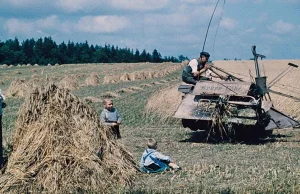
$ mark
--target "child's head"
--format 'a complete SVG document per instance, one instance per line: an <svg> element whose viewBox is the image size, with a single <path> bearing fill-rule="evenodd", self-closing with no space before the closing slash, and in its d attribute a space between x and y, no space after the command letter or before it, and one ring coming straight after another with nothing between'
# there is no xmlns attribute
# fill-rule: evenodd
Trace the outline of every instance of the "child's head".
<svg viewBox="0 0 300 194"><path fill-rule="evenodd" d="M113 108L113 100L108 98L107 98L103 100L103 104L105 109L110 110Z"/></svg>
<svg viewBox="0 0 300 194"><path fill-rule="evenodd" d="M156 149L157 147L157 141L153 138L149 138L151 139L148 139L147 145L149 149Z"/></svg>

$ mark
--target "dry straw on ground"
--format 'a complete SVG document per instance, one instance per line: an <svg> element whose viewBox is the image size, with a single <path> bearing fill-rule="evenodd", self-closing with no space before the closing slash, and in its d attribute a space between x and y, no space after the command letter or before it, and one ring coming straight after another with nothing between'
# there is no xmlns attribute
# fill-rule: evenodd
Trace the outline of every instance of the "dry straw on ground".
<svg viewBox="0 0 300 194"><path fill-rule="evenodd" d="M135 176L136 170L132 155L120 144L114 139L112 135L107 129L103 127L96 112L92 108L65 89L60 89L54 85L51 85L44 89L39 88L34 90L21 107L19 111L19 116L16 123L16 128L12 138L12 142L13 150L9 158L5 172L0 179L0 193L105 193L114 187L126 185L132 183Z"/></svg>
<svg viewBox="0 0 300 194"><path fill-rule="evenodd" d="M91 96L87 96L89 97L85 97L84 100L89 103L93 103L102 102L104 101L102 99Z"/></svg>
<svg viewBox="0 0 300 194"><path fill-rule="evenodd" d="M179 84L176 84L162 89L158 91L153 95L149 98L147 104L145 108L147 114L154 112L159 115L161 116L161 120L165 120L171 117L172 117L181 101L182 97L181 93L179 91L178 93L178 88Z"/></svg>
<svg viewBox="0 0 300 194"><path fill-rule="evenodd" d="M106 93L105 91L102 95L101 93L101 97L106 98L118 98L122 97L118 94L114 92L108 91Z"/></svg>

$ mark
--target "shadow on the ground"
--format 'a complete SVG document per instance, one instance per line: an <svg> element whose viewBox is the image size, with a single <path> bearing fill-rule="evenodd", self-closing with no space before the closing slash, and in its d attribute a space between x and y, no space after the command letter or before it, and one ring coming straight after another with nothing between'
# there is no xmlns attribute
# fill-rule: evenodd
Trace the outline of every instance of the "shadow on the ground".
<svg viewBox="0 0 300 194"><path fill-rule="evenodd" d="M274 134L270 132L262 137L257 138L252 138L250 137L234 139L222 138L207 137L207 133L204 131L196 131L190 133L190 137L186 139L178 141L181 142L200 143L216 144L223 143L231 143L236 144L236 143L240 144L255 145L270 143L279 142L300 142L300 140L298 140L292 139L292 135Z"/></svg>

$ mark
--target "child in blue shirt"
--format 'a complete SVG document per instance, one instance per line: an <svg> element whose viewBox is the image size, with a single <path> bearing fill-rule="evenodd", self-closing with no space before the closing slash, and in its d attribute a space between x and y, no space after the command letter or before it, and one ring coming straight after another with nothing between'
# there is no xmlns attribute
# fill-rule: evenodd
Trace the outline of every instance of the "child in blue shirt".
<svg viewBox="0 0 300 194"><path fill-rule="evenodd" d="M101 120L103 124L110 127L115 137L115 138L119 139L121 138L119 126L121 123L121 118L119 113L117 109L113 107L113 100L108 98L106 99L104 99L103 104L104 105L104 109L101 114L100 117Z"/></svg>
<svg viewBox="0 0 300 194"><path fill-rule="evenodd" d="M154 138L150 138L147 143L148 149L145 150L142 155L140 163L141 171L149 173L161 172L172 169L175 170L177 170L182 169L179 166L172 162L170 157L168 156L166 156L157 151L156 152L157 146L157 142Z"/></svg>

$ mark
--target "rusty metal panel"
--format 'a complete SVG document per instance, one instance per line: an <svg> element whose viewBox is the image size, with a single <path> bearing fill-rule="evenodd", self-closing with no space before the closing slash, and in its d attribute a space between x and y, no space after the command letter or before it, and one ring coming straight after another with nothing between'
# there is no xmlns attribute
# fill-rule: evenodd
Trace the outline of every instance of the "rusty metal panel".
<svg viewBox="0 0 300 194"><path fill-rule="evenodd" d="M230 95L247 95L247 94L252 83L250 82L237 82L219 81L199 81L195 86L193 93L194 95L207 94L211 94Z"/></svg>
<svg viewBox="0 0 300 194"><path fill-rule="evenodd" d="M211 120L210 115L211 114L199 114L198 105L197 107L198 102L194 100L195 96L191 94L187 94L181 102L177 109L177 110L174 115L175 118L187 119L204 120Z"/></svg>

